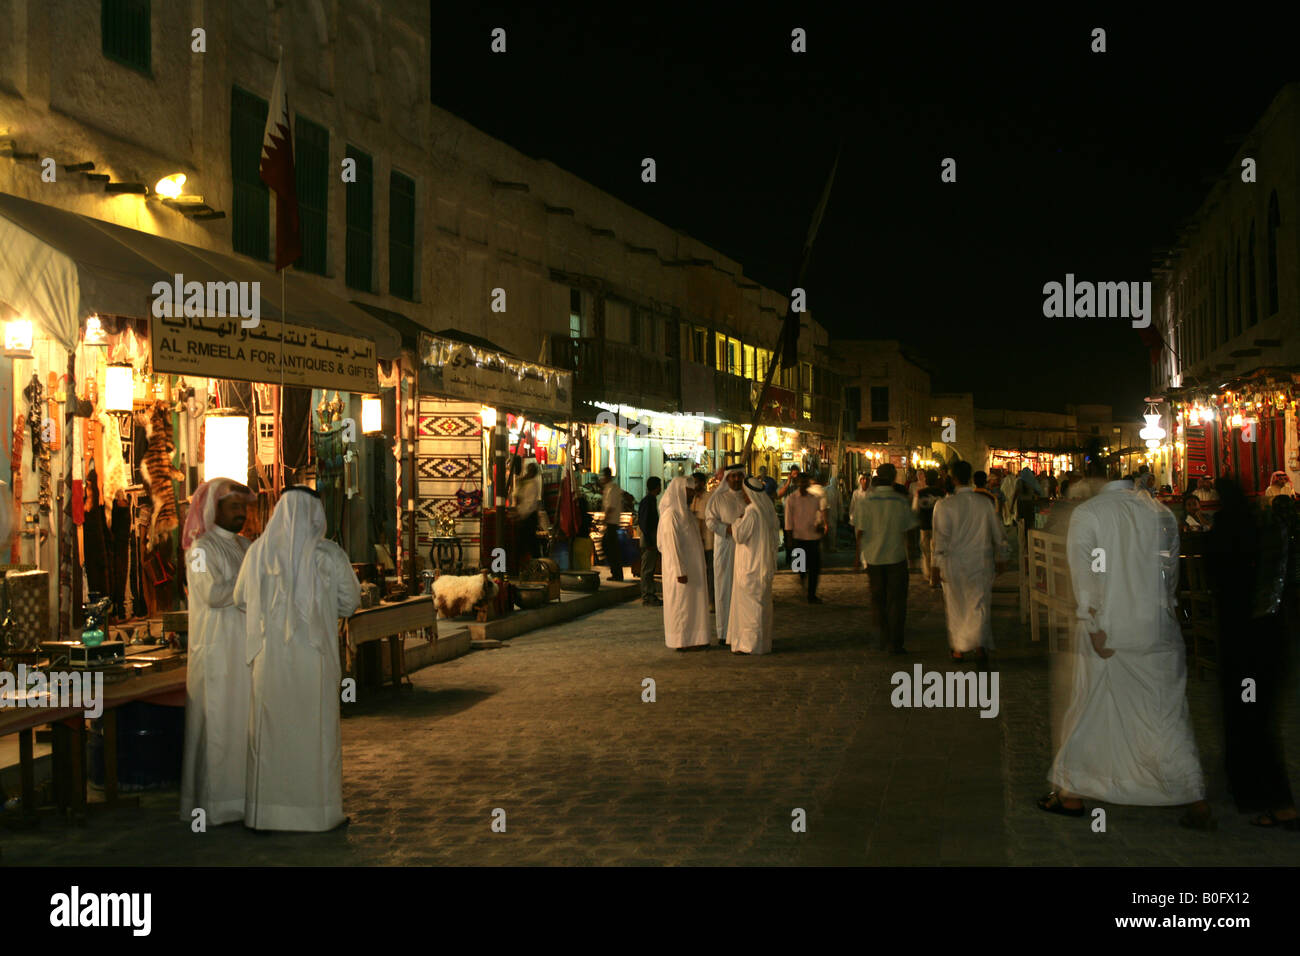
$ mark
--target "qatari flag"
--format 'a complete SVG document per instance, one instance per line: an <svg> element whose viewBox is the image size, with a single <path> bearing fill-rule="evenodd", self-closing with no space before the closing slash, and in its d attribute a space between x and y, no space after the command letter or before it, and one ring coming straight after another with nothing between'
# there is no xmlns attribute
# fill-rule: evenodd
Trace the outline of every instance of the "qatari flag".
<svg viewBox="0 0 1300 956"><path fill-rule="evenodd" d="M301 254L299 214L292 140L292 131L288 107L283 61L281 56L276 73L264 135L260 164L260 178L276 195L276 244L275 267L280 270L298 260Z"/></svg>

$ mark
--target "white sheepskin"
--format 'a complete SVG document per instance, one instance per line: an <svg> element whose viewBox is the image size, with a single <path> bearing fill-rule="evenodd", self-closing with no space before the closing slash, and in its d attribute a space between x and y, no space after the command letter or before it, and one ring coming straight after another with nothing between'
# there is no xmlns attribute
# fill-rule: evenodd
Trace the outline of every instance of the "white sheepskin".
<svg viewBox="0 0 1300 956"><path fill-rule="evenodd" d="M440 617L453 618L470 612L477 606L496 597L497 587L485 572L479 575L458 576L442 575L435 579L433 585L434 603Z"/></svg>

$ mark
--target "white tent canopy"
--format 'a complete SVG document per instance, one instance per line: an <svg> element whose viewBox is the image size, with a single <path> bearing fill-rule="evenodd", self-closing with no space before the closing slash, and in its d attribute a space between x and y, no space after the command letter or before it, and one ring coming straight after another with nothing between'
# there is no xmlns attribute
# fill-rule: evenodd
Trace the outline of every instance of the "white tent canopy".
<svg viewBox="0 0 1300 956"><path fill-rule="evenodd" d="M348 302L314 288L310 279L287 270L286 313L280 313L280 278L266 266L5 194L0 192L0 301L28 318L70 351L76 346L82 318L93 313L146 317L151 314L154 284L181 273L187 282L262 282L261 317L318 330L368 338L374 342L378 358L391 359L401 354L399 333Z"/></svg>

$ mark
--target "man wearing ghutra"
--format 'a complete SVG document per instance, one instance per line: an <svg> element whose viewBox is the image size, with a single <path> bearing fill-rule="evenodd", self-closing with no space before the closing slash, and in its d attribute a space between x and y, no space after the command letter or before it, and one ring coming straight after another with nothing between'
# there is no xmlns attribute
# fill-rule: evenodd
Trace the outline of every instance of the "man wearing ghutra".
<svg viewBox="0 0 1300 956"><path fill-rule="evenodd" d="M690 500L696 493L694 478L679 477L672 479L659 504L658 543L662 567L665 640L667 646L680 650L702 649L712 644L713 638L708 608L708 598L704 551L696 519L690 508Z"/></svg>
<svg viewBox="0 0 1300 956"><path fill-rule="evenodd" d="M203 809L208 824L217 825L243 819L244 812L251 674L245 659L245 615L233 600L236 579L252 542L238 534L245 523L249 489L228 478L219 478L201 483L191 499L181 540L186 557L189 609L186 703L180 817L190 823L195 809Z"/></svg>
<svg viewBox="0 0 1300 956"><path fill-rule="evenodd" d="M766 493L763 479L750 477L736 494L743 507L742 515L729 526L735 545L734 567L735 585L730 600L730 620L727 632L733 653L762 654L771 653L773 633L773 605L772 588L780 530L773 503Z"/></svg>
<svg viewBox="0 0 1300 956"><path fill-rule="evenodd" d="M345 552L335 542L324 540L325 514L317 493L308 487L296 486L286 489L260 538L251 546L235 587L235 605L246 609L246 659L251 666L252 688L245 808L245 825L258 830L326 831L348 822L342 809L340 718L340 665L337 640L339 618L351 615L360 603L360 586Z"/></svg>
<svg viewBox="0 0 1300 956"><path fill-rule="evenodd" d="M732 526L741 516L745 506L740 496L745 467L739 463L725 468L723 484L709 498L705 507L705 521L713 537L714 602L718 638L723 645L728 644L728 627L733 587L733 571L736 544L733 537Z"/></svg>

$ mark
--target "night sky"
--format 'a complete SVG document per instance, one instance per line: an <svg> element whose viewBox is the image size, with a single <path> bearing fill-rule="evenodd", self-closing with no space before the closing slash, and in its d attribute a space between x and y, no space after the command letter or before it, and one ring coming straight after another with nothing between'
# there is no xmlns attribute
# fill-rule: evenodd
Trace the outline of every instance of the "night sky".
<svg viewBox="0 0 1300 956"><path fill-rule="evenodd" d="M1300 74L1292 34L1266 16L1222 10L1210 18L1169 10L1158 25L1124 15L1047 13L1013 18L987 13L871 15L745 5L743 19L696 7L647 6L644 13L544 5L531 12L433 5L432 101L529 155L546 159L740 262L749 276L775 289L789 289L803 238L840 139L845 148L806 286L813 315L837 337L898 338L929 360L934 391L974 391L977 406L1059 411L1066 402L1109 402L1120 417L1137 417L1150 382L1148 353L1126 319L1044 319L1042 285L1073 272L1080 281L1150 280L1151 249L1171 242L1280 87ZM507 29L507 54L489 53L490 29ZM807 29L809 53L790 53L790 30ZM640 160L656 158L658 183L640 182ZM1093 27L1107 29L1107 53L1089 52ZM940 182L940 161L957 159L957 183Z"/></svg>

